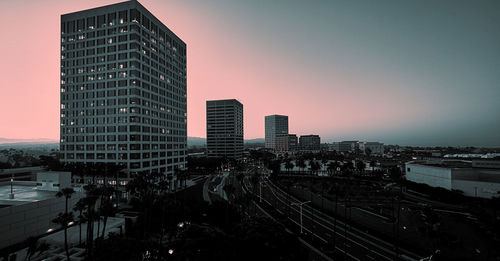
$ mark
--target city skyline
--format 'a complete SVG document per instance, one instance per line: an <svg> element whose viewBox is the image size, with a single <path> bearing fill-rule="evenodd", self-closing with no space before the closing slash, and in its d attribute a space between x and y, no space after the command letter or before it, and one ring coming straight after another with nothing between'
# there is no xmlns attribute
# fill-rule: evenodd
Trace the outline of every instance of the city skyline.
<svg viewBox="0 0 500 261"><path fill-rule="evenodd" d="M500 19L496 14L500 3L491 1L470 2L456 1L452 7L443 2L402 3L387 1L371 4L351 1L311 5L298 2L242 2L216 1L210 5L197 1L163 3L158 1L139 1L185 41L188 47L188 136L205 137L205 100L234 97L245 104L245 139L264 138L264 116L272 114L290 115L290 133L318 134L327 141L348 139L378 140L388 144L415 145L455 145L500 146L500 123L494 120L500 107L497 101L500 94L499 82L500 38L495 32ZM25 0L18 3L13 1L0 3L1 10L9 10L2 18L2 31L6 40L0 44L3 50L10 50L0 62L3 74L9 76L4 83L0 100L0 138L59 138L59 58L60 51L59 18L61 14L116 3L121 1L76 1L70 2ZM22 17L25 22L17 24L16 31L8 21ZM36 68L26 77L25 67Z"/></svg>

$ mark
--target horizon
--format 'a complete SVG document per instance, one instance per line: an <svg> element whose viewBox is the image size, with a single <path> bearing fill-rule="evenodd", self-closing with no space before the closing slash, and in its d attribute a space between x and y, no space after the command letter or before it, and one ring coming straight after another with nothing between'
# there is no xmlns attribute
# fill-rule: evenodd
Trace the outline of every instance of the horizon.
<svg viewBox="0 0 500 261"><path fill-rule="evenodd" d="M237 99L244 105L245 140L264 137L264 117L273 114L289 115L290 134L319 134L323 141L359 140L374 141L405 146L451 146L500 147L500 122L491 120L500 109L497 99L500 95L500 49L500 35L494 33L500 21L496 11L500 9L499 1L455 1L453 7L441 2L401 3L397 1L382 1L375 4L357 1L344 1L311 5L299 1L253 2L217 0L209 4L199 0L165 2L146 0L140 2L187 44L188 136L206 138L205 101L216 99ZM60 15L123 1L75 1L69 2L24 0L0 2L0 7L5 10L0 27L6 40L0 43L3 50L9 50L0 62L0 67L6 76L0 100L0 137L19 139L37 137L59 140L59 79ZM20 18L24 21L15 31L9 22ZM23 68L34 68L28 76ZM38 39L35 44L27 39Z"/></svg>
<svg viewBox="0 0 500 261"><path fill-rule="evenodd" d="M12 144L37 144L41 145L46 144L57 144L61 143L58 140L46 138L40 138L18 139L12 139L0 137L0 145L5 146ZM446 147L465 148L469 147L491 149L495 149L500 148L500 146L459 146L437 145L417 145L399 144L387 143L381 142L386 146L414 147L416 148L420 147L423 148L427 147L429 148ZM331 144L335 142L347 141L348 139L341 140L332 140L322 141L321 144ZM258 140L262 140L261 144L264 143L265 138L253 138L251 139L244 139L245 142L249 141ZM188 144L190 138L201 139L206 141L206 137L202 137L188 136ZM350 139L351 140L355 140L361 142L370 142L372 141L360 139ZM10 140L15 140L17 141L1 142L5 139ZM28 140L35 140L33 141L26 141ZM40 141L45 140L47 141Z"/></svg>

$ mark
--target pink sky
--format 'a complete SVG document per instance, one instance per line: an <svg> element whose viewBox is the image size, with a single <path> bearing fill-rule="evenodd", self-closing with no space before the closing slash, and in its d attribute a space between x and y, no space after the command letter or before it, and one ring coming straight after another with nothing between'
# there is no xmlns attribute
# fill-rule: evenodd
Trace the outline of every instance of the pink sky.
<svg viewBox="0 0 500 261"><path fill-rule="evenodd" d="M415 76L407 74L389 59L381 63L373 62L376 58L354 42L335 57L351 56L351 60L358 61L351 64L327 60L331 55L317 62L325 66L315 68L310 61L300 60L308 54L274 46L271 39L267 43L265 37L257 38L254 32L260 30L239 20L229 20L208 4L203 6L185 1L139 1L182 39L186 42L188 53L188 136L205 137L205 100L235 98L244 103L245 139L260 138L264 136L264 116L272 114L289 115L290 132L299 134L319 134L323 137L336 139L337 137L358 138L368 130L374 133L383 133L389 124L398 123L392 130L412 128L419 120L429 124L437 123L441 118L431 116L438 111L453 111L456 107L438 108L434 99L437 90L416 86ZM59 21L62 14L119 2L90 0L55 1L21 0L17 1L0 1L0 10L5 11L0 17L0 30L2 34L0 68L2 79L0 102L0 137L13 138L59 138ZM362 58L371 62L369 71L359 69ZM431 80L419 80L419 85L434 84ZM235 19L239 14L233 13L228 17ZM421 98L426 96L424 105Z"/></svg>

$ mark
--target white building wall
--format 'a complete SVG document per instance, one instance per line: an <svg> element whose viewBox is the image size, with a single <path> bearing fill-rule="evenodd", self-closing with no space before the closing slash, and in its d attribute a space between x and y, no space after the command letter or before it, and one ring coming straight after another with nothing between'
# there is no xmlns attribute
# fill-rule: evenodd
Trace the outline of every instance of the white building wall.
<svg viewBox="0 0 500 261"><path fill-rule="evenodd" d="M457 190L463 191L465 196L487 198L500 197L498 193L500 190L500 183L483 182L479 181L459 180L452 180L452 189Z"/></svg>
<svg viewBox="0 0 500 261"><path fill-rule="evenodd" d="M451 174L451 169L420 165L408 163L406 165L406 179L413 182L426 184L433 187L441 187L450 190L452 189Z"/></svg>
<svg viewBox="0 0 500 261"><path fill-rule="evenodd" d="M0 208L0 249L26 240L30 236L37 236L47 232L48 228L56 229L59 227L51 221L60 213L64 212L65 206L65 198L56 198L54 195L54 198L12 206ZM85 195L82 193L74 193L68 203L68 209L71 210L78 200Z"/></svg>

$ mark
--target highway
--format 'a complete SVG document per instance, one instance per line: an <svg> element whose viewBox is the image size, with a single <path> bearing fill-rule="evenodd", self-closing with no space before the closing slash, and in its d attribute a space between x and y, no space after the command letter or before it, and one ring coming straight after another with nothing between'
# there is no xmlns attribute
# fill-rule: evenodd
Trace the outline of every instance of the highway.
<svg viewBox="0 0 500 261"><path fill-rule="evenodd" d="M326 244L331 245L335 242L336 256L344 256L346 260L419 260L421 257L414 253L400 248L397 255L392 243L387 242L350 226L317 210L312 208L308 203L301 202L296 198L288 194L264 177L261 178L257 188L254 189L248 177L243 180L243 186L250 192L255 191L257 197L262 196L263 203L269 204L300 228L301 220L301 209L300 205L302 205L302 219L303 231L308 234L313 234L315 238Z"/></svg>

